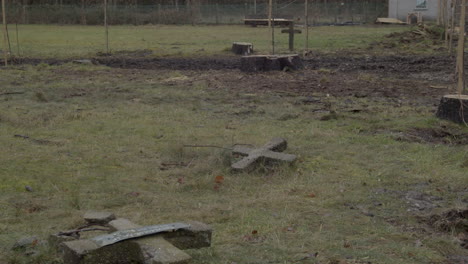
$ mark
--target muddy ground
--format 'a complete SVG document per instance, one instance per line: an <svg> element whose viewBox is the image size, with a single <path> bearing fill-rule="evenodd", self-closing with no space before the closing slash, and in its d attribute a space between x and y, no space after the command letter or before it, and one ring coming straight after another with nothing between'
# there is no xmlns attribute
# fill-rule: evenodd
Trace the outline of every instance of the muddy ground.
<svg viewBox="0 0 468 264"><path fill-rule="evenodd" d="M290 72L271 72L245 73L240 71L240 57L228 55L212 57L179 57L155 58L151 56L151 52L121 52L113 56L98 56L85 60L89 63L136 72L141 70L149 71L156 76L169 72L177 72L184 77L165 80L165 85L178 85L190 87L202 83L211 89L234 93L275 94L282 97L298 97L297 105L317 105L317 111L327 110L322 99L329 95L343 102L335 107L341 112L364 112L375 103L398 108L406 106L422 107L431 112L435 112L442 95L455 92L454 72L455 58L441 55L427 56L402 55L398 56L372 56L356 54L316 54L303 58L305 70ZM432 129L416 129L409 131L373 131L370 133L391 133L396 140L440 144L468 145L468 135L445 127L436 127ZM74 60L38 59L29 59L15 60L15 64L40 64L59 65L72 62ZM362 104L363 99L368 104Z"/></svg>
<svg viewBox="0 0 468 264"><path fill-rule="evenodd" d="M217 83L235 90L251 90L255 92L265 92L292 93L297 95L310 96L317 93L325 93L335 96L354 96L360 98L371 97L388 98L397 102L406 101L415 104L434 104L453 86L455 61L454 57L440 56L374 56L341 54L329 55L315 54L304 59L305 70L294 72L240 73L240 58L228 55L214 57L150 58L146 53L142 56L129 56L121 53L116 56L100 56L89 59L93 63L117 68L162 71L183 71L185 75L193 77L197 80L205 79L209 83ZM26 59L13 61L17 64L41 64L58 65L70 62L73 60L39 59Z"/></svg>

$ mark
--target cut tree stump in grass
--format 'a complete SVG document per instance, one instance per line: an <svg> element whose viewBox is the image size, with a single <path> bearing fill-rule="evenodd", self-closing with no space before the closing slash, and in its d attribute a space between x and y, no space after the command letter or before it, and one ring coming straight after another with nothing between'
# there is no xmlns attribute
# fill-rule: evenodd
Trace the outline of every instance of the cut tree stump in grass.
<svg viewBox="0 0 468 264"><path fill-rule="evenodd" d="M436 116L442 119L449 120L458 123L464 123L464 122L468 123L468 95L446 95L442 97Z"/></svg>
<svg viewBox="0 0 468 264"><path fill-rule="evenodd" d="M243 55L245 56L253 53L253 46L251 43L241 42L234 42L232 45L232 52L238 55Z"/></svg>
<svg viewBox="0 0 468 264"><path fill-rule="evenodd" d="M268 71L279 70L297 70L303 68L303 64L301 58L296 54L290 55L267 55L245 56L241 57L241 71L248 72Z"/></svg>
<svg viewBox="0 0 468 264"><path fill-rule="evenodd" d="M283 55L277 56L281 66L281 70L296 70L303 69L304 67L301 58L296 54L292 55Z"/></svg>

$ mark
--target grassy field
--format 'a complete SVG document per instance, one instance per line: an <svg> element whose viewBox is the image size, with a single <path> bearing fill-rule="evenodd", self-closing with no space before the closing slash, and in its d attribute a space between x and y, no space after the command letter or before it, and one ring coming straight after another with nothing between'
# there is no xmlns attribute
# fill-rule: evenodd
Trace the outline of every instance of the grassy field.
<svg viewBox="0 0 468 264"><path fill-rule="evenodd" d="M271 34L269 29L265 27L227 26L111 26L110 31L110 52L142 50L147 49L153 51L156 56L168 56L172 55L181 56L200 56L212 54L218 54L230 51L231 43L237 41L245 41L253 43L257 52L269 52L271 48ZM21 56L48 58L89 57L94 56L99 52L105 52L105 43L104 28L96 26L64 26L42 25L19 25L19 34L20 52ZM379 39L383 36L392 32L406 30L408 27L396 26L368 26L366 27L318 27L310 29L310 48L325 51L335 51L347 48L365 47L370 43ZM276 29L277 47L278 52L287 52L288 46L288 34L281 34L281 29ZM15 28L10 27L10 36L13 53L18 55ZM304 48L304 34L296 36L296 47L299 51Z"/></svg>
<svg viewBox="0 0 468 264"><path fill-rule="evenodd" d="M249 75L222 71L198 72L123 69L70 64L55 66L41 64L36 66L20 65L0 70L0 263L60 263L58 255L43 247L38 255L28 257L9 250L16 240L27 235L35 235L45 239L50 234L76 227L86 210L105 210L143 225L189 220L201 221L214 226L213 247L190 251L194 264L313 263L329 264L362 263L394 264L447 263L447 256L467 254L457 241L458 229L448 233L435 231L423 222L431 215L451 209L466 208L468 153L467 145L441 144L396 140L393 132L441 127L467 134L467 127L435 119L433 106L404 102L397 106L392 102L371 98L335 97L320 93L314 95L338 111L338 115L325 121L324 113L315 111L315 105L297 104L305 98L301 94L261 93L229 89L222 80L222 75L235 74L239 81ZM223 52L231 41L255 39L259 49L268 50L267 30L259 28L243 28L229 37L217 37L222 33L239 27L113 27L111 34L121 33L118 40L113 36L113 50L151 49L158 55L196 56ZM100 49L102 28L91 27L22 26L24 56L57 58L91 56ZM228 169L232 159L229 151L216 148L192 148L184 145L213 145L229 148L235 144L261 145L276 135L289 140L288 152L300 155L296 165L260 169L252 173L233 173ZM313 47L327 52L351 46L357 47L399 28L336 27L312 29ZM428 202L440 206L419 212L412 197L414 193L429 197L443 197ZM351 100L361 106L367 106L366 111L339 111ZM358 78L383 82L390 80L367 73ZM324 78L341 78L324 69L306 74L322 74ZM263 73L267 76L288 76L302 73ZM217 76L216 83L204 81L200 76ZM217 176L225 177L221 184L214 183ZM33 191L24 190L29 185Z"/></svg>

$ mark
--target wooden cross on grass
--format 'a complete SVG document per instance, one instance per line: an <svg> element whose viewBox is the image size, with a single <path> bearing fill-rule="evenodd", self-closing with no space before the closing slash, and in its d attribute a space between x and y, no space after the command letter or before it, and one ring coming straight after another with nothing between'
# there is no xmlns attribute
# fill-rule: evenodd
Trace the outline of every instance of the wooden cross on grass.
<svg viewBox="0 0 468 264"><path fill-rule="evenodd" d="M282 138L275 138L262 147L255 149L239 145L235 146L233 150L233 154L242 156L246 156L245 157L231 165L232 169L239 171L248 170L257 164L261 162L286 162L290 163L296 160L296 156L290 154L280 153L287 148L287 141Z"/></svg>
<svg viewBox="0 0 468 264"><path fill-rule="evenodd" d="M289 23L289 27L288 29L284 29L280 32L283 33L288 33L289 35L289 49L290 51L294 51L294 35L297 34L301 34L302 32L301 30L295 29L294 28L294 21L290 21Z"/></svg>
<svg viewBox="0 0 468 264"><path fill-rule="evenodd" d="M148 264L182 264L187 263L192 259L189 255L181 250L206 247L211 246L211 228L202 223L196 222L189 222L150 226L143 227L133 223L126 219L120 218L109 222L105 225L111 228L115 232L88 239L74 240L61 243L60 248L65 264L135 263Z"/></svg>

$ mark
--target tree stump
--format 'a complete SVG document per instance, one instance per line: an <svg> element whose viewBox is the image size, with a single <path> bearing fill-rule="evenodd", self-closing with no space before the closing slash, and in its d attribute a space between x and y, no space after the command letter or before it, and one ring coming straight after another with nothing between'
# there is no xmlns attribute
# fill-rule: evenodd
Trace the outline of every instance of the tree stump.
<svg viewBox="0 0 468 264"><path fill-rule="evenodd" d="M305 68L300 57L296 54L293 55L284 55L278 56L278 60L279 60L281 66L281 70L297 70Z"/></svg>
<svg viewBox="0 0 468 264"><path fill-rule="evenodd" d="M296 54L291 55L281 55L277 56L273 55L267 55L245 56L241 57L241 71L246 72L272 71L277 70L296 70L304 68L301 58Z"/></svg>
<svg viewBox="0 0 468 264"><path fill-rule="evenodd" d="M458 123L468 123L468 95L446 95L442 97L436 116L439 118L449 120Z"/></svg>
<svg viewBox="0 0 468 264"><path fill-rule="evenodd" d="M243 55L245 56L253 53L253 46L251 43L241 42L234 42L232 45L232 52L238 55Z"/></svg>

